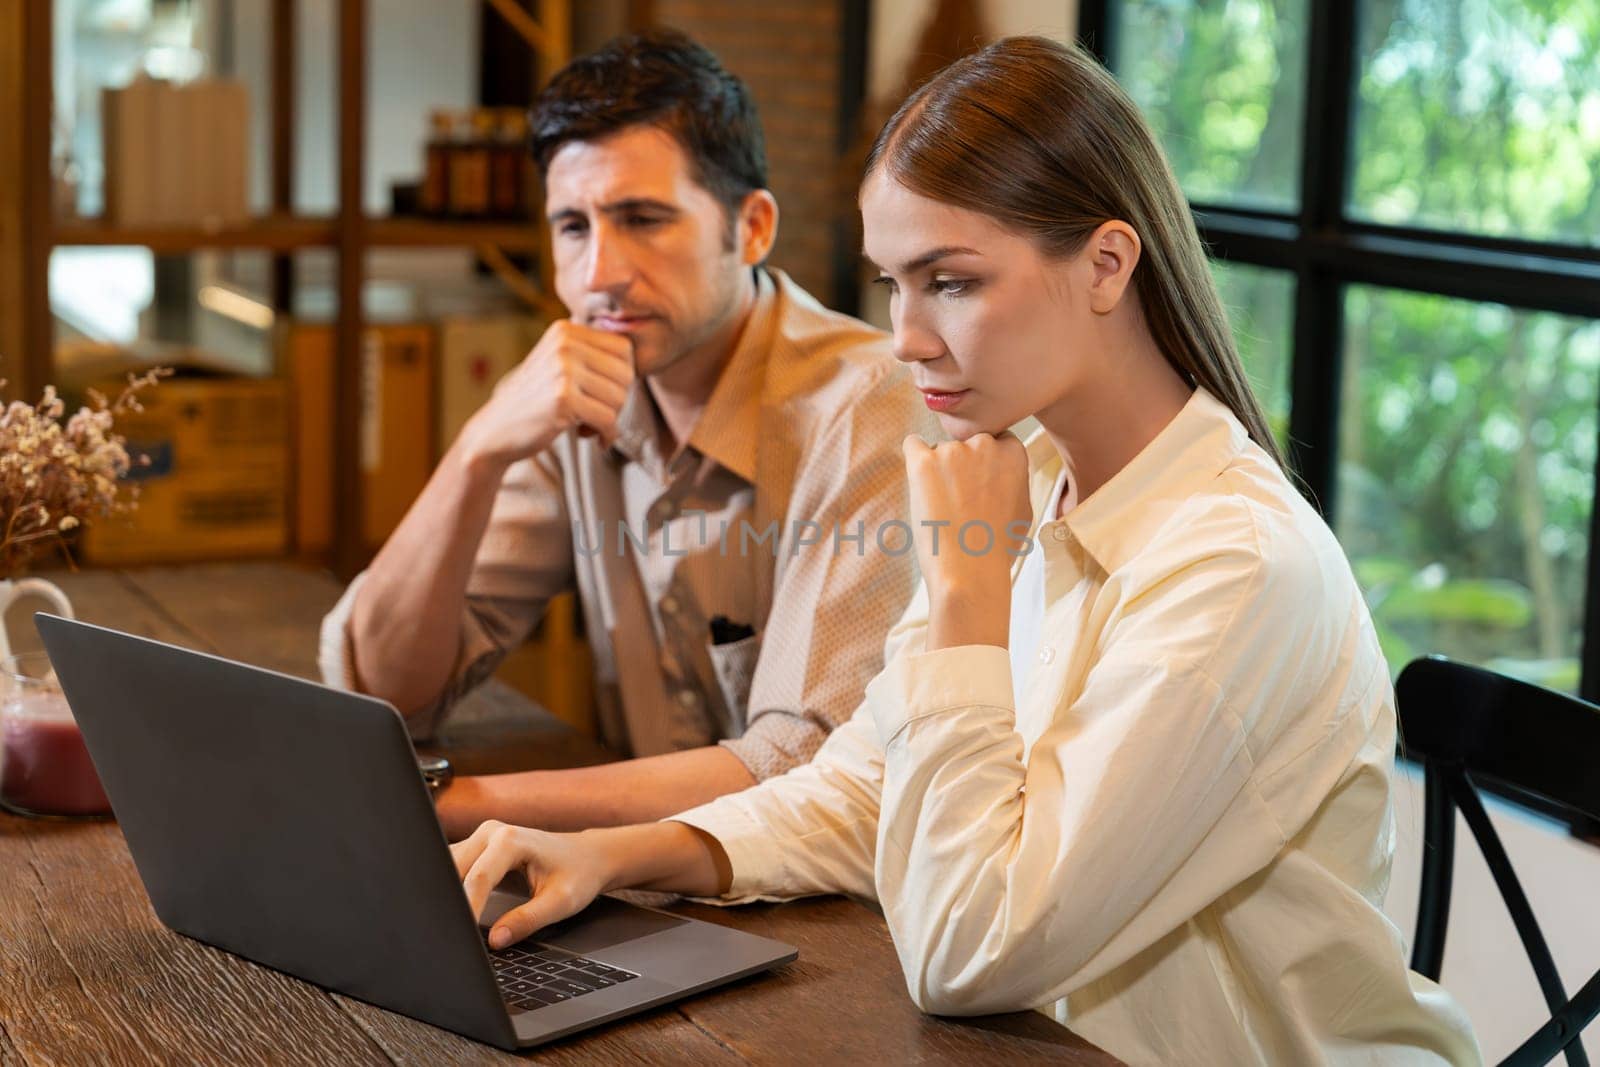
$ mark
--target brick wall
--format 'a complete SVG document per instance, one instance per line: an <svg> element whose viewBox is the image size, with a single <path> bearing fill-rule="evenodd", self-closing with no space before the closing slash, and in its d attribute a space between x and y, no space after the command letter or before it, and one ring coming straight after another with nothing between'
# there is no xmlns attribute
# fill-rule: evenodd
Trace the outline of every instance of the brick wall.
<svg viewBox="0 0 1600 1067"><path fill-rule="evenodd" d="M683 30L718 55L725 66L745 81L756 99L765 130L771 187L782 211L779 238L770 262L788 272L797 282L826 304L832 291L833 225L839 211L855 209L841 174L837 145L837 116L841 55L841 5L817 0L655 0L654 21Z"/></svg>

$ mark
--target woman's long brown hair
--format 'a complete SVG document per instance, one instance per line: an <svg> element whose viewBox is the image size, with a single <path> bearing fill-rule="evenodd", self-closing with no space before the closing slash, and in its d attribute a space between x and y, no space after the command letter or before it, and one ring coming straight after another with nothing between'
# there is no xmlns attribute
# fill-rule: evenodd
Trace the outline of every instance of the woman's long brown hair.
<svg viewBox="0 0 1600 1067"><path fill-rule="evenodd" d="M1132 278L1144 317L1159 349L1185 380L1204 387L1232 410L1254 441L1283 468L1287 468L1243 369L1190 209L1142 114L1110 74L1084 50L1038 37L1007 37L955 62L921 85L901 106L878 135L865 166L868 177L881 166L894 181L923 196L984 214L1033 239L1049 257L1074 255L1102 223L1115 219L1127 222L1139 236L1143 248Z"/></svg>

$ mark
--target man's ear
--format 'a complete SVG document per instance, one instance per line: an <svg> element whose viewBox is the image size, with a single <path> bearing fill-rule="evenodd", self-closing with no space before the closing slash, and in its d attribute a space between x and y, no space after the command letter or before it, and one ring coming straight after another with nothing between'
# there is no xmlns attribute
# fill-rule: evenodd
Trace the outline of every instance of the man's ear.
<svg viewBox="0 0 1600 1067"><path fill-rule="evenodd" d="M775 242L779 223L779 209L775 198L769 190L759 189L747 194L740 206L737 226L738 244L742 262L750 266L758 265L767 258Z"/></svg>
<svg viewBox="0 0 1600 1067"><path fill-rule="evenodd" d="M1142 250L1140 238L1129 224L1120 220L1110 220L1100 225L1088 239L1083 254L1088 259L1091 281L1089 293L1091 310L1100 314L1109 313L1119 305L1130 284Z"/></svg>

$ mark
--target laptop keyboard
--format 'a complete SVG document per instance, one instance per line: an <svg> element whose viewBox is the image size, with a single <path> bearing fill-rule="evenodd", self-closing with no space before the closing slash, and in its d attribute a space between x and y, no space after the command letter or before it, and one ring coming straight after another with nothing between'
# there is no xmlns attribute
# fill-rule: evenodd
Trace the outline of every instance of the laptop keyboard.
<svg viewBox="0 0 1600 1067"><path fill-rule="evenodd" d="M637 978L637 974L616 968L589 958L546 946L517 945L503 950L490 952L490 959L504 1000L515 1009L530 1010L573 998Z"/></svg>

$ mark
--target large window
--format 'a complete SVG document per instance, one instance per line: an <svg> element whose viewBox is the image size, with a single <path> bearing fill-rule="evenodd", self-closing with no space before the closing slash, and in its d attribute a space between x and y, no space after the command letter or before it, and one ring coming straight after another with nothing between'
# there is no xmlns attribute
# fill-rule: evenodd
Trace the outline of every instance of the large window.
<svg viewBox="0 0 1600 1067"><path fill-rule="evenodd" d="M1251 0L1212 4L1195 0L1134 0L1117 6L1121 24L1138 30L1116 35L1112 68L1151 122L1185 191L1196 201L1293 211L1299 203L1299 170L1303 135L1307 10L1307 0Z"/></svg>
<svg viewBox="0 0 1600 1067"><path fill-rule="evenodd" d="M1368 3L1358 30L1360 68L1353 140L1353 170L1347 201L1352 218L1397 225L1600 247L1600 89L1600 8L1591 0L1412 0L1406 3Z"/></svg>
<svg viewBox="0 0 1600 1067"><path fill-rule="evenodd" d="M1344 300L1343 398L1339 437L1340 477L1335 524L1365 590L1390 663L1396 668L1420 654L1438 650L1568 691L1578 686L1589 526L1594 490L1596 398L1600 393L1600 322L1391 289L1351 285Z"/></svg>
<svg viewBox="0 0 1600 1067"><path fill-rule="evenodd" d="M1292 331L1294 308L1294 278L1290 272L1266 269L1243 263L1218 260L1213 265L1219 291L1229 317L1241 361L1280 445L1287 445L1290 406Z"/></svg>
<svg viewBox="0 0 1600 1067"><path fill-rule="evenodd" d="M1591 551L1600 411L1600 63L1600 8L1591 0L1082 0L1082 33L1150 117L1214 254L1217 277L1249 373L1301 476L1347 549L1395 672L1416 655L1439 652L1593 698L1600 697L1600 570Z"/></svg>

